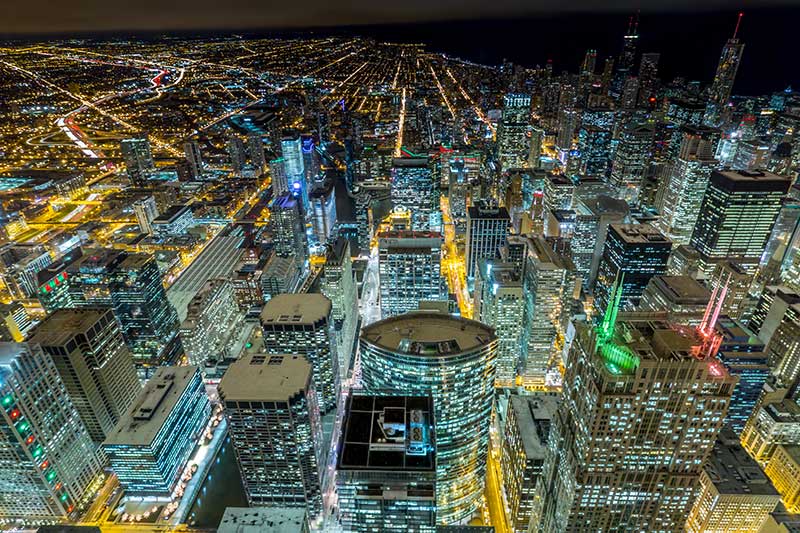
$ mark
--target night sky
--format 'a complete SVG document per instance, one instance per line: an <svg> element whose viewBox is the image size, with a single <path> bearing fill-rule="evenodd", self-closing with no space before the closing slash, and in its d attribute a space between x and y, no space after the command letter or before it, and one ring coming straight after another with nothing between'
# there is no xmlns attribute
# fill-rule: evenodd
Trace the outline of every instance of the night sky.
<svg viewBox="0 0 800 533"><path fill-rule="evenodd" d="M800 88L800 54L796 53L796 34L800 21L800 4L795 0L622 0L601 4L593 0L352 0L343 3L329 0L50 0L44 1L1 0L0 5L0 36L13 37L58 34L108 35L117 32L177 32L292 29L315 27L318 33L338 32L374 36L385 40L428 43L434 49L493 65L506 58L531 67L553 58L556 71L575 71L588 47L599 50L598 70L607 54L618 54L629 13L641 8L641 52L661 52L661 75L666 80L678 75L707 82L712 77L722 45L732 32L738 8L746 11L740 35L746 46L735 93L756 94L781 89L790 84ZM344 25L351 27L334 30L330 27Z"/></svg>

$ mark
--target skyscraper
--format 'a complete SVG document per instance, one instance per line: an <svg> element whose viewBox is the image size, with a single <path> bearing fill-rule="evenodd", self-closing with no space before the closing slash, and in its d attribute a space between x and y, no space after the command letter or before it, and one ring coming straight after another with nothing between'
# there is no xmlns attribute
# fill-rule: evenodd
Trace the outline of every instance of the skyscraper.
<svg viewBox="0 0 800 533"><path fill-rule="evenodd" d="M141 232L152 235L153 232L152 221L158 217L159 213L155 200L152 195L145 198L134 202L133 207L134 213Z"/></svg>
<svg viewBox="0 0 800 533"><path fill-rule="evenodd" d="M111 309L61 309L49 316L36 330L29 342L39 345L44 352L52 358L63 383L90 436L95 443L100 444L111 431L138 395L141 389L131 353L124 341L118 324Z"/></svg>
<svg viewBox="0 0 800 533"><path fill-rule="evenodd" d="M677 158L673 164L666 179L662 183L659 194L660 201L657 207L662 214L657 223L660 230L677 245L689 243L710 176L717 164L714 156L719 138L719 130L699 126L684 126L680 149Z"/></svg>
<svg viewBox="0 0 800 533"><path fill-rule="evenodd" d="M442 524L457 523L470 517L477 508L483 490L487 459L490 416L492 405L497 340L492 329L478 322L439 313L416 312L381 320L362 329L360 344L362 379L365 389L378 394L432 394L436 427L437 479L437 521Z"/></svg>
<svg viewBox="0 0 800 533"><path fill-rule="evenodd" d="M337 334L336 336L339 347L339 353L340 373L344 378L349 368L359 321L358 292L352 266L352 261L349 241L345 238L340 236L333 243L328 245L325 263L322 268L321 283L321 292L332 301L332 317Z"/></svg>
<svg viewBox="0 0 800 533"><path fill-rule="evenodd" d="M506 245L510 223L510 217L507 209L489 201L481 200L468 208L467 213L466 246L465 250L467 277L473 279L479 262L483 259L493 259L498 253L499 249Z"/></svg>
<svg viewBox="0 0 800 533"><path fill-rule="evenodd" d="M127 174L130 181L133 186L142 186L146 184L150 174L155 168L153 158L151 153L149 141L146 134L142 134L137 136L124 139L120 142L120 148L125 165Z"/></svg>
<svg viewBox="0 0 800 533"><path fill-rule="evenodd" d="M701 269L707 274L711 273L716 263L726 259L734 259L746 268L753 269L759 263L781 207L783 198L791 184L791 178L766 172L726 171L714 171L711 175L700 209L690 243L700 253Z"/></svg>
<svg viewBox="0 0 800 533"><path fill-rule="evenodd" d="M441 234L433 232L405 231L391 231L378 234L380 297L381 314L385 318L418 309L420 301L431 300L447 300L448 295L441 273L441 254L442 238Z"/></svg>
<svg viewBox="0 0 800 533"><path fill-rule="evenodd" d="M436 527L436 464L435 427L433 403L430 396L378 396L354 394L348 397L345 408L336 474L340 520L345 532L395 532L399 533L429 531Z"/></svg>
<svg viewBox="0 0 800 533"><path fill-rule="evenodd" d="M51 358L37 346L18 343L0 343L0 457L2 461L0 472L0 515L7 525L39 524L78 518L72 513L92 495L87 492L91 485L102 473L102 466L88 432L79 415Z"/></svg>
<svg viewBox="0 0 800 533"><path fill-rule="evenodd" d="M281 140L281 149L283 165L290 191L301 188L307 191L307 185L305 182L305 169L302 151L302 145L301 138L298 132L291 130L285 132Z"/></svg>
<svg viewBox="0 0 800 533"><path fill-rule="evenodd" d="M315 293L305 294L282 294L274 296L264 306L261 313L261 322L265 352L269 354L295 354L304 356L311 365L319 409L323 415L335 409L337 405L339 380L336 345L331 313L331 301L321 294Z"/></svg>
<svg viewBox="0 0 800 533"><path fill-rule="evenodd" d="M617 278L622 278L622 295L624 308L632 308L637 305L648 283L653 276L666 273L667 263L671 249L671 242L656 229L648 224L611 224L608 228L608 232L599 266L595 289L595 307L601 314L611 302L611 290Z"/></svg>
<svg viewBox="0 0 800 533"><path fill-rule="evenodd" d="M208 360L219 361L238 355L235 350L238 345L240 349L245 340L240 339L244 325L244 315L237 303L233 284L228 279L219 278L207 281L188 304L187 314L180 327L180 335L189 364L202 367Z"/></svg>
<svg viewBox="0 0 800 533"><path fill-rule="evenodd" d="M647 316L624 315L617 324L616 305L621 297L621 286L615 289L614 301L597 329L585 323L576 323L577 333L565 365L563 399L552 426L546 463L533 516L542 532L583 531L682 531L697 494L700 476L722 425L736 380L708 353L712 344L687 328L653 320Z"/></svg>
<svg viewBox="0 0 800 533"><path fill-rule="evenodd" d="M524 291L525 303L523 313L522 355L523 359L522 380L525 385L544 385L548 369L557 366L561 361L561 352L564 347L564 312L572 301L575 284L575 266L569 258L557 252L541 237L527 239L527 252L524 271Z"/></svg>
<svg viewBox="0 0 800 533"><path fill-rule="evenodd" d="M626 126L621 133L618 145L615 152L610 175L610 184L616 188L619 197L634 204L637 200L640 190L651 156L654 137L654 127L650 124L639 124L633 123Z"/></svg>
<svg viewBox="0 0 800 533"><path fill-rule="evenodd" d="M229 429L249 506L269 505L307 508L310 517L316 517L322 509L322 498L320 486L320 471L322 463L322 435L320 417L311 365L303 356L249 352L230 366L219 385L219 393L229 425Z"/></svg>
<svg viewBox="0 0 800 533"><path fill-rule="evenodd" d="M195 141L190 141L184 144L184 152L186 160L189 166L189 173L193 179L197 179L203 176L204 165L199 144Z"/></svg>
<svg viewBox="0 0 800 533"><path fill-rule="evenodd" d="M265 170L266 162L262 137L258 132L252 132L248 134L248 150L251 162L257 174L260 174Z"/></svg>
<svg viewBox="0 0 800 533"><path fill-rule="evenodd" d="M273 240L273 250L282 257L296 256L299 264L304 263L308 256L307 234L300 202L291 195L285 194L275 198L270 206L270 217L268 228Z"/></svg>
<svg viewBox="0 0 800 533"><path fill-rule="evenodd" d="M524 168L528 160L529 148L528 132L531 127L531 96L526 94L510 93L503 97L502 115L497 134L498 142L498 157L502 169L507 170L513 168Z"/></svg>
<svg viewBox="0 0 800 533"><path fill-rule="evenodd" d="M739 13L735 30L732 37L728 40L723 48L711 88L703 120L706 125L713 127L718 127L722 124L724 107L728 104L745 45L737 37L739 27L743 13Z"/></svg>
<svg viewBox="0 0 800 533"><path fill-rule="evenodd" d="M245 167L247 155L245 145L241 138L235 135L230 135L227 140L227 149L231 164L231 168L235 174L240 175Z"/></svg>
<svg viewBox="0 0 800 533"><path fill-rule="evenodd" d="M521 359L520 348L523 336L523 319L525 303L521 270L513 264L490 260L481 260L476 273L475 298L475 317L481 322L494 328L498 337L496 386L514 386Z"/></svg>
<svg viewBox="0 0 800 533"><path fill-rule="evenodd" d="M133 354L134 361L143 377L153 372L153 367L177 362L183 351L178 334L178 318L176 310L167 298L162 282L162 277L153 255L106 249L88 249L82 257L68 267L68 282L71 299L75 307L111 306L121 326L123 335Z"/></svg>
<svg viewBox="0 0 800 533"><path fill-rule="evenodd" d="M432 221L439 209L438 187L429 164L428 157L408 157L404 158L394 158L392 165L391 199L393 207L401 207L411 212L411 230L422 231L433 229Z"/></svg>

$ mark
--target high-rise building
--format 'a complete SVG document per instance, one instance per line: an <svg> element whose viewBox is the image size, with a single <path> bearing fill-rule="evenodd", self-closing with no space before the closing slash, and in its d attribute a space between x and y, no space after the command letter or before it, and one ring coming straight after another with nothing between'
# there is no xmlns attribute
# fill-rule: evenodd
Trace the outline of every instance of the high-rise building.
<svg viewBox="0 0 800 533"><path fill-rule="evenodd" d="M202 367L207 360L221 360L238 355L236 347L240 348L243 343L241 336L244 325L244 315L238 305L233 284L230 280L217 278L206 282L188 304L187 315L181 324L180 335L189 364Z"/></svg>
<svg viewBox="0 0 800 533"><path fill-rule="evenodd" d="M307 235L305 229L305 225L300 202L291 195L285 194L275 198L270 207L270 218L268 228L272 238L274 252L284 257L295 255L300 259L299 263L304 263L308 255Z"/></svg>
<svg viewBox="0 0 800 533"><path fill-rule="evenodd" d="M322 268L320 290L332 303L332 317L337 334L337 338L340 368L340 374L343 378L349 369L359 322L358 291L353 271L349 240L343 237L338 237L333 243L328 245L325 263Z"/></svg>
<svg viewBox="0 0 800 533"><path fill-rule="evenodd" d="M479 262L483 259L491 259L497 256L499 249L506 245L510 223L510 217L507 209L485 200L481 200L468 208L467 213L466 245L465 250L467 275L468 279L473 279Z"/></svg>
<svg viewBox="0 0 800 533"><path fill-rule="evenodd" d="M109 460L112 469L129 496L151 496L169 501L183 473L189 458L208 424L211 413L211 407L198 366L172 366L159 368L103 443L103 449Z"/></svg>
<svg viewBox="0 0 800 533"><path fill-rule="evenodd" d="M717 353L717 358L725 367L732 376L738 377L738 381L732 395L730 407L725 422L738 434L742 432L745 426L761 396L763 387L771 372L769 364L769 355L763 342L753 333L738 321L722 315L716 323L716 331L721 340Z"/></svg>
<svg viewBox="0 0 800 533"><path fill-rule="evenodd" d="M718 130L700 126L684 126L680 147L677 158L671 167L667 178L663 180L658 196L657 206L661 214L657 224L660 230L677 245L689 243L710 176L717 163L714 157L719 136Z"/></svg>
<svg viewBox="0 0 800 533"><path fill-rule="evenodd" d="M651 98L655 98L658 87L658 65L660 58L660 53L643 53L641 57L638 79L639 81L639 91L638 98L640 107L647 107L651 105ZM653 100L652 104L656 104Z"/></svg>
<svg viewBox="0 0 800 533"><path fill-rule="evenodd" d="M778 445L773 457L764 470L781 496L781 501L788 512L796 514L800 512L800 445Z"/></svg>
<svg viewBox="0 0 800 533"><path fill-rule="evenodd" d="M195 141L191 141L184 144L184 152L186 160L189 166L189 173L192 179L197 179L203 176L204 165L200 148L199 143Z"/></svg>
<svg viewBox="0 0 800 533"><path fill-rule="evenodd" d="M134 202L133 207L134 213L141 232L152 235L153 231L152 222L159 216L159 212L155 200L153 196L149 196L145 198Z"/></svg>
<svg viewBox="0 0 800 533"><path fill-rule="evenodd" d="M120 148L129 180L133 186L141 186L145 185L151 172L156 168L153 159L150 148L150 144L147 135L143 134L134 137L123 139L120 143Z"/></svg>
<svg viewBox="0 0 800 533"><path fill-rule="evenodd" d="M378 396L354 394L347 399L342 426L342 434L338 448L336 479L340 522L345 532L393 532L402 533L434 530L436 523L436 468L435 427L433 402L430 396Z"/></svg>
<svg viewBox="0 0 800 533"><path fill-rule="evenodd" d="M241 138L235 135L230 135L227 140L227 149L231 164L231 168L235 174L240 175L245 168L247 156L245 145Z"/></svg>
<svg viewBox="0 0 800 533"><path fill-rule="evenodd" d="M656 275L651 278L642 294L638 308L643 311L665 312L668 321L688 325L698 325L701 321L711 298L711 292L703 285L692 277L683 275L674 276L668 275Z"/></svg>
<svg viewBox="0 0 800 533"><path fill-rule="evenodd" d="M286 131L281 140L281 146L282 160L288 184L290 190L301 189L299 188L308 189L305 180L305 169L302 151L302 143L300 135L295 131Z"/></svg>
<svg viewBox="0 0 800 533"><path fill-rule="evenodd" d="M585 124L579 129L578 136L578 151L580 155L581 164L580 169L581 174L594 177L606 177L610 164L612 132L607 129L592 125Z"/></svg>
<svg viewBox="0 0 800 533"><path fill-rule="evenodd" d="M522 354L523 358L522 380L525 385L544 385L548 369L557 366L561 361L561 356L564 346L564 338L565 326L564 313L572 301L575 284L575 266L568 257L555 251L543 237L528 239L523 281L525 301L523 316Z"/></svg>
<svg viewBox="0 0 800 533"><path fill-rule="evenodd" d="M366 390L378 394L432 394L436 435L437 521L442 524L457 523L469 518L477 508L483 491L487 460L490 416L492 407L497 339L492 329L478 322L435 312L414 312L376 322L363 328L360 339L360 356L363 386Z"/></svg>
<svg viewBox="0 0 800 533"><path fill-rule="evenodd" d="M524 168L528 160L529 146L528 133L531 127L531 96L526 94L511 93L504 95L503 100L502 114L497 134L498 142L498 159L503 170L514 168Z"/></svg>
<svg viewBox="0 0 800 533"><path fill-rule="evenodd" d="M273 192L276 197L289 193L289 185L283 158L277 158L269 161L269 171L271 179L271 184Z"/></svg>
<svg viewBox="0 0 800 533"><path fill-rule="evenodd" d="M748 455L739 442L738 435L728 428L723 428L711 454L700 476L700 493L695 501L686 524L686 533L746 531L760 531L761 526L780 502L779 495L757 463Z"/></svg>
<svg viewBox="0 0 800 533"><path fill-rule="evenodd" d="M91 486L102 473L102 466L93 443L69 395L52 359L37 346L18 343L0 343L0 462L0 518L4 527L10 527L77 519L76 511L92 497Z"/></svg>
<svg viewBox="0 0 800 533"><path fill-rule="evenodd" d="M502 438L501 467L505 499L508 503L510 529L515 533L525 533L536 530L536 525L530 523L537 485L541 476L547 452L547 445L551 426L558 407L558 398L546 393L534 393L530 395L511 394L508 401Z"/></svg>
<svg viewBox="0 0 800 533"><path fill-rule="evenodd" d="M100 444L112 430L136 398L141 389L131 354L123 339L120 329L111 309L61 309L49 316L36 330L30 341L40 346L42 350L52 358L63 383L90 436L95 443Z"/></svg>
<svg viewBox="0 0 800 533"><path fill-rule="evenodd" d="M316 517L322 509L322 497L320 485L322 462L322 432L311 364L302 356L249 352L231 365L224 375L219 385L219 393L229 425L229 430L249 506L277 506L306 508L310 518Z"/></svg>
<svg viewBox="0 0 800 533"><path fill-rule="evenodd" d="M752 311L752 303L750 295L750 291L754 278L754 273L748 271L738 263L730 260L725 260L717 263L706 282L710 289L720 291L725 287L725 296L721 313L736 319L742 319Z"/></svg>
<svg viewBox="0 0 800 533"><path fill-rule="evenodd" d="M0 342L22 342L34 325L24 306L18 301L12 301L10 304L0 303Z"/></svg>
<svg viewBox="0 0 800 533"><path fill-rule="evenodd" d="M540 532L577 531L682 531L696 497L703 465L711 452L722 425L736 380L711 355L714 341L687 328L652 319L650 315L626 315L617 323L617 305L622 295L620 286L613 291L615 304L611 306L597 328L576 322L577 333L565 365L563 399L551 428L547 457L532 520L538 520Z"/></svg>
<svg viewBox="0 0 800 533"><path fill-rule="evenodd" d="M623 39L623 48L617 60L616 69L614 72L613 79L610 84L609 93L615 98L620 98L622 94L625 80L634 73L639 38L638 29L638 12L636 17L631 16L628 23L628 27Z"/></svg>
<svg viewBox="0 0 800 533"><path fill-rule="evenodd" d="M423 231L437 228L432 222L439 211L439 199L437 181L434 177L427 157L418 157L394 158L392 165L391 199L393 207L402 207L411 213L411 229L417 231Z"/></svg>
<svg viewBox="0 0 800 533"><path fill-rule="evenodd" d="M621 132L618 145L614 154L610 176L610 184L615 187L620 198L632 203L637 201L642 183L651 158L655 131L652 124L646 124L630 123Z"/></svg>
<svg viewBox="0 0 800 533"><path fill-rule="evenodd" d="M152 255L108 249L89 249L81 258L68 267L68 280L70 296L75 307L111 306L121 326L123 335L133 354L134 360L141 374L146 375L152 372L152 367L176 363L182 354L182 347L177 333L179 324L176 310L167 298L162 282L162 275Z"/></svg>
<svg viewBox="0 0 800 533"><path fill-rule="evenodd" d="M733 259L746 267L754 268L759 263L781 207L783 197L791 185L791 178L764 172L724 171L714 171L711 175L700 209L690 243L700 254L702 270L708 274L713 270L715 263L727 259Z"/></svg>
<svg viewBox="0 0 800 533"><path fill-rule="evenodd" d="M441 234L433 232L399 231L381 232L378 236L380 293L380 302L382 317L388 317L404 313L419 308L419 302L429 300L447 300L448 296L445 284L441 274L441 254L442 238Z"/></svg>
<svg viewBox="0 0 800 533"><path fill-rule="evenodd" d="M520 349L523 336L523 319L525 302L521 269L512 264L491 260L482 260L476 273L474 316L481 322L494 328L498 339L497 358L496 385L509 387L515 385L517 375L521 359Z"/></svg>
<svg viewBox="0 0 800 533"><path fill-rule="evenodd" d="M628 219L629 207L626 202L602 194L597 196L577 200L575 207L575 228L571 242L571 253L573 261L584 288L592 286L596 277L597 271L605 244L609 223L625 223Z"/></svg>
<svg viewBox="0 0 800 533"><path fill-rule="evenodd" d="M266 160L264 150L264 146L261 134L256 132L252 132L248 134L248 150L251 162L257 174L261 174L264 170L266 165Z"/></svg>
<svg viewBox="0 0 800 533"><path fill-rule="evenodd" d="M623 277L622 282L623 305L627 308L632 308L639 304L639 300L651 278L656 275L665 274L672 243L650 224L611 224L608 228L608 232L599 266L595 289L595 307L601 314L610 302L610 292L618 277Z"/></svg>
<svg viewBox="0 0 800 533"><path fill-rule="evenodd" d="M740 12L733 36L728 40L723 48L711 88L703 120L706 125L713 127L719 127L723 121L723 112L729 101L745 45L737 37L739 26L742 16Z"/></svg>
<svg viewBox="0 0 800 533"><path fill-rule="evenodd" d="M800 445L800 407L794 399L785 398L781 401L770 403L765 402L759 405L746 424L741 436L741 443L751 456L763 466L769 463L779 445Z"/></svg>
<svg viewBox="0 0 800 533"><path fill-rule="evenodd" d="M304 356L311 365L319 409L323 415L334 410L337 406L339 379L336 343L332 317L332 308L331 301L323 295L318 293L276 295L265 304L261 313L261 322L265 352L269 354L295 354Z"/></svg>
<svg viewBox="0 0 800 533"><path fill-rule="evenodd" d="M773 323L777 322L774 332L770 335L767 347L771 365L780 384L796 391L800 382L800 303L793 303L787 307L785 311L779 319L776 313L771 309L762 328L765 333L771 330ZM779 306L775 311L780 311Z"/></svg>

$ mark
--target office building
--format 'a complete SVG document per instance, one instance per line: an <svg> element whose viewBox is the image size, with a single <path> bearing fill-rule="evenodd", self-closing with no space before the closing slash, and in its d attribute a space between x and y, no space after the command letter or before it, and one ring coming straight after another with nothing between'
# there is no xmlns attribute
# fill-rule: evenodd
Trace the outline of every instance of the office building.
<svg viewBox="0 0 800 533"><path fill-rule="evenodd" d="M181 324L180 334L187 359L190 365L202 366L209 359L220 360L238 355L236 347L241 348L240 338L244 324L244 314L240 310L236 298L233 284L226 279L217 278L206 283L189 303L186 317Z"/></svg>
<svg viewBox="0 0 800 533"><path fill-rule="evenodd" d="M436 438L437 521L441 524L458 523L470 517L478 507L483 491L487 460L490 416L493 398L497 339L492 329L478 322L435 312L414 312L373 323L361 329L360 345L362 381L365 390L378 394L429 394L433 397Z"/></svg>
<svg viewBox="0 0 800 533"><path fill-rule="evenodd" d="M136 398L141 389L131 353L125 343L118 324L111 309L62 309L55 312L39 325L30 341L51 357L65 387L91 438L95 443L100 444L112 430Z"/></svg>
<svg viewBox="0 0 800 533"><path fill-rule="evenodd" d="M347 399L344 415L336 473L340 523L345 532L395 532L399 533L430 531L436 526L436 466L435 427L433 401L430 396L378 396L354 394Z"/></svg>
<svg viewBox="0 0 800 533"><path fill-rule="evenodd" d="M188 164L190 177L195 180L201 178L203 174L204 166L202 155L199 144L195 141L191 141L184 144L184 153L186 161Z"/></svg>
<svg viewBox="0 0 800 533"><path fill-rule="evenodd" d="M494 328L498 338L495 386L511 387L515 385L521 359L520 349L523 337L523 319L525 302L522 273L514 264L482 259L476 273L474 315L477 320Z"/></svg>
<svg viewBox="0 0 800 533"><path fill-rule="evenodd" d="M752 311L752 304L750 294L751 287L755 276L753 272L749 272L737 262L729 260L723 260L715 265L707 281L709 288L713 290L722 291L725 287L725 296L721 313L736 319L742 319Z"/></svg>
<svg viewBox="0 0 800 533"><path fill-rule="evenodd" d="M653 276L665 274L672 243L650 224L611 224L608 228L608 232L599 266L595 289L595 308L602 314L610 300L610 290L615 284L616 279L621 278L624 309L637 306L645 288Z"/></svg>
<svg viewBox="0 0 800 533"><path fill-rule="evenodd" d="M93 495L92 485L102 473L102 465L96 453L96 448L72 401L52 359L37 346L20 343L0 343L0 459L2 466L0 473L0 524L11 527L78 519L74 512L85 504Z"/></svg>
<svg viewBox="0 0 800 533"><path fill-rule="evenodd" d="M778 445L800 445L800 406L792 399L786 398L781 401L772 403L761 403L747 422L741 436L742 445L754 459L762 465L767 465L771 460Z"/></svg>
<svg viewBox="0 0 800 533"><path fill-rule="evenodd" d="M149 196L133 203L133 207L134 213L141 232L152 235L153 231L152 223L154 219L158 217L159 213L155 200L152 196Z"/></svg>
<svg viewBox="0 0 800 533"><path fill-rule="evenodd" d="M526 94L511 93L504 95L501 118L497 133L498 147L498 159L503 170L514 168L525 168L528 159L529 147L528 133L531 128L531 96Z"/></svg>
<svg viewBox="0 0 800 533"><path fill-rule="evenodd" d="M650 124L641 124L631 123L622 130L612 163L609 182L616 190L618 197L632 203L636 203L644 177L651 159L654 139L654 127Z"/></svg>
<svg viewBox="0 0 800 533"><path fill-rule="evenodd" d="M271 186L275 197L281 196L290 192L288 178L287 176L283 158L277 158L269 162L269 171L271 179Z"/></svg>
<svg viewBox="0 0 800 533"><path fill-rule="evenodd" d="M538 520L540 531L682 531L696 498L703 467L720 432L736 380L709 353L714 339L693 334L691 330L645 316L627 315L617 321L617 306L612 305L596 329L584 323L576 323L577 332L565 366L563 399L551 428L548 455L532 520ZM618 303L622 296L620 287L615 287L613 300Z"/></svg>
<svg viewBox="0 0 800 533"><path fill-rule="evenodd" d="M442 238L441 234L433 232L399 231L389 231L378 234L380 298L381 313L383 317L395 316L419 308L419 302L429 300L440 301L448 299L445 283L441 275L441 254Z"/></svg>
<svg viewBox="0 0 800 533"><path fill-rule="evenodd" d="M301 269L297 262L299 258L294 255L284 256L272 251L264 264L260 279L260 292L264 303L276 295L293 292L297 289L300 279Z"/></svg>
<svg viewBox="0 0 800 533"><path fill-rule="evenodd" d="M723 48L709 94L709 97L703 119L704 124L713 127L719 127L723 121L723 114L731 95L735 79L741 60L744 48L744 44L740 42L737 36L742 14L740 13L733 36L728 40Z"/></svg>
<svg viewBox="0 0 800 533"><path fill-rule="evenodd" d="M792 392L796 391L800 380L800 303L794 303L788 306L780 318L777 326L769 337L767 348L771 365L778 380L781 384L792 389ZM762 328L765 333L770 330L778 317L776 313L771 309ZM775 306L778 312L781 306Z"/></svg>
<svg viewBox="0 0 800 533"><path fill-rule="evenodd" d="M781 496L781 501L788 512L796 514L800 512L800 445L778 445L776 450L765 470L766 473Z"/></svg>
<svg viewBox="0 0 800 533"><path fill-rule="evenodd" d="M522 354L524 359L522 367L522 381L524 385L543 385L549 369L555 368L561 363L562 353L565 343L564 335L565 327L564 312L571 306L576 281L574 265L568 257L555 251L542 237L528 239L523 283L525 299L523 316Z"/></svg>
<svg viewBox="0 0 800 533"><path fill-rule="evenodd" d="M226 507L220 523L216 529L217 533L247 533L259 531L268 531L272 533L309 533L308 514L305 509L279 506L262 507Z"/></svg>
<svg viewBox="0 0 800 533"><path fill-rule="evenodd" d="M132 352L137 367L144 376L150 374L155 366L176 363L182 354L182 347L177 333L179 324L176 310L168 300L162 284L162 276L152 255L105 249L89 249L82 257L67 267L70 297L75 307L111 306L121 326L123 335Z"/></svg>
<svg viewBox="0 0 800 533"><path fill-rule="evenodd" d="M703 317L705 311L711 298L711 292L703 285L693 278L683 275L676 276L666 275L656 275L651 278L643 291L638 310L646 311L665 312L670 322L691 325L698 325Z"/></svg>
<svg viewBox="0 0 800 533"><path fill-rule="evenodd" d="M428 157L406 157L404 158L394 158L392 165L391 201L394 208L401 207L411 213L411 229L417 231L424 231L438 228L433 223L439 212L439 190L437 182L430 167Z"/></svg>
<svg viewBox="0 0 800 533"><path fill-rule="evenodd" d="M357 285L354 275L349 241L343 237L338 237L333 243L328 245L325 263L322 267L320 290L331 302L333 323L337 333L340 373L344 377L348 371L360 320L358 304L358 292Z"/></svg>
<svg viewBox="0 0 800 533"><path fill-rule="evenodd" d="M732 376L738 377L739 380L734 389L725 422L738 434L742 432L762 394L763 387L771 372L769 364L769 355L764 344L757 336L738 321L726 316L720 316L716 323L716 331L721 339L720 345L717 351L717 358Z"/></svg>
<svg viewBox="0 0 800 533"><path fill-rule="evenodd" d="M558 398L544 393L534 393L530 395L512 394L509 398L505 419L500 460L505 498L509 509L510 529L515 533L526 533L536 525L530 523L537 484L541 476L546 456L551 425L558 407Z"/></svg>
<svg viewBox="0 0 800 533"><path fill-rule="evenodd" d="M578 136L578 149L580 156L580 172L582 175L605 178L608 172L610 165L610 145L612 138L612 132L608 129L586 124L579 129Z"/></svg>
<svg viewBox="0 0 800 533"><path fill-rule="evenodd" d="M34 325L23 305L18 301L13 301L10 303L0 303L0 342L22 342Z"/></svg>
<svg viewBox="0 0 800 533"><path fill-rule="evenodd" d="M290 191L301 188L306 189L304 160L302 152L302 143L300 135L295 131L285 131L281 141L281 151L284 170Z"/></svg>
<svg viewBox="0 0 800 533"><path fill-rule="evenodd" d="M719 130L698 126L684 126L677 158L670 168L667 177L662 182L657 201L657 207L661 215L657 222L657 227L676 245L689 244L709 179L718 162L714 157L719 137Z"/></svg>
<svg viewBox="0 0 800 533"><path fill-rule="evenodd" d="M266 161L262 136L256 132L249 132L247 139L247 143L251 164L257 175L260 175L264 170L266 166Z"/></svg>
<svg viewBox="0 0 800 533"><path fill-rule="evenodd" d="M603 194L577 200L575 207L575 227L570 245L572 259L583 286L588 289L594 282L604 247L609 224L614 223L625 223L628 218L629 208L627 203Z"/></svg>
<svg viewBox="0 0 800 533"><path fill-rule="evenodd" d="M187 205L180 204L171 206L152 220L151 225L153 233L156 237L163 238L185 235L187 231L194 223L193 214L191 208Z"/></svg>
<svg viewBox="0 0 800 533"><path fill-rule="evenodd" d="M467 275L468 279L474 279L476 269L480 260L485 259L492 259L496 257L500 248L506 245L510 222L510 217L506 208L487 201L479 201L467 209L466 249L465 250Z"/></svg>
<svg viewBox="0 0 800 533"><path fill-rule="evenodd" d="M297 199L287 193L275 198L270 207L270 215L268 230L272 237L273 248L276 253L284 257L296 255L300 264L304 263L308 256L308 248L304 217L300 203Z"/></svg>
<svg viewBox="0 0 800 533"><path fill-rule="evenodd" d="M128 496L152 497L167 501L171 499L189 458L208 424L211 413L211 407L198 366L172 366L159 368L103 443L103 450L108 458L112 468Z"/></svg>
<svg viewBox="0 0 800 533"><path fill-rule="evenodd" d="M724 171L714 171L711 175L700 209L690 243L701 256L701 269L708 275L716 263L726 259L732 259L753 270L760 260L782 205L782 200L791 183L791 178L764 172Z"/></svg>
<svg viewBox="0 0 800 533"><path fill-rule="evenodd" d="M311 365L319 411L323 415L334 410L337 405L339 381L336 340L332 320L332 302L322 294L309 293L307 294L282 294L274 296L264 306L261 313L261 323L265 351L269 354L295 354L304 356Z"/></svg>
<svg viewBox="0 0 800 533"><path fill-rule="evenodd" d="M132 185L138 187L146 185L151 173L155 170L155 166L151 152L150 143L146 134L124 139L120 143L120 150L124 162L127 175Z"/></svg>
<svg viewBox="0 0 800 533"><path fill-rule="evenodd" d="M229 431L248 502L251 507L274 506L306 509L310 518L314 519L322 509L322 497L320 485L322 462L322 437L320 417L311 364L302 356L248 352L228 368L219 385L219 393L229 425Z"/></svg>
<svg viewBox="0 0 800 533"><path fill-rule="evenodd" d="M725 533L735 531L758 531L780 502L780 496L761 468L742 448L737 435L728 428L724 428L719 435L709 459L700 476L700 493L695 501L686 524L686 533Z"/></svg>

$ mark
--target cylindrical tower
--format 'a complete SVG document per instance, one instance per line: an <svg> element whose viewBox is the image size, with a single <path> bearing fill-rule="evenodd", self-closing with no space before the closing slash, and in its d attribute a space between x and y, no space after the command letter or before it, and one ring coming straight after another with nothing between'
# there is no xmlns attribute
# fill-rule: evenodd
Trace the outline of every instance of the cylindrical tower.
<svg viewBox="0 0 800 533"><path fill-rule="evenodd" d="M436 312L411 312L374 323L362 329L360 341L360 358L364 388L373 393L431 393L434 403L437 450L437 522L447 524L457 523L470 518L477 508L484 485L495 372L497 340L493 329L479 322Z"/></svg>

